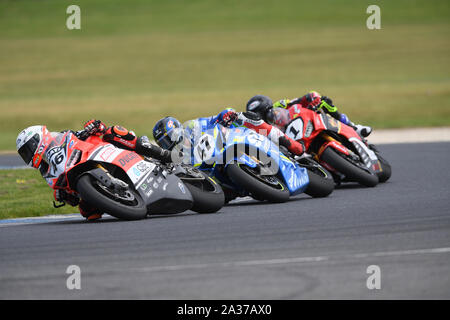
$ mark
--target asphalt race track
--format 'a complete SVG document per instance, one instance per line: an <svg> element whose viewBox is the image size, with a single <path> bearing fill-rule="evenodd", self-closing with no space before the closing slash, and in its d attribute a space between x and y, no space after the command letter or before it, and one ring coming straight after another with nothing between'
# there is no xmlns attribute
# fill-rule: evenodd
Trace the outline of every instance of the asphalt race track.
<svg viewBox="0 0 450 320"><path fill-rule="evenodd" d="M0 299L270 299L450 299L450 214L449 185L450 143L384 145L379 147L393 167L392 179L372 189L351 185L339 188L327 199L313 199L305 195L299 196L284 204L268 204L251 201L240 201L223 208L219 213L203 215L188 213L171 216L159 216L136 222L123 222L110 218L98 223L87 223L78 218L23 224L0 224ZM68 265L78 265L81 270L81 290L68 290L66 285ZM368 277L367 268L372 265L380 266L380 289L369 290L366 285Z"/></svg>

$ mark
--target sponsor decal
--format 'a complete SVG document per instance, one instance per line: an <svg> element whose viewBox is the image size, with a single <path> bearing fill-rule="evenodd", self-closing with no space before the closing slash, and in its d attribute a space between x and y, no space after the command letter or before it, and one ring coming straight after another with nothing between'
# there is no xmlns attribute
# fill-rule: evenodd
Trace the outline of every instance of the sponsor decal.
<svg viewBox="0 0 450 320"><path fill-rule="evenodd" d="M121 166L125 166L131 161L139 157L138 154L130 152L131 153L126 154L126 155L119 159L119 162Z"/></svg>
<svg viewBox="0 0 450 320"><path fill-rule="evenodd" d="M308 121L308 123L305 130L305 135L303 136L308 137L311 135L311 134L314 128L314 127L311 121Z"/></svg>
<svg viewBox="0 0 450 320"><path fill-rule="evenodd" d="M42 153L47 146L47 145L48 144L45 143L41 144L39 148L37 153L40 153L38 154Z"/></svg>
<svg viewBox="0 0 450 320"><path fill-rule="evenodd" d="M122 138L120 138L119 137L118 142L127 146L131 148L134 148L135 146L135 144L134 143L129 141Z"/></svg>
<svg viewBox="0 0 450 320"><path fill-rule="evenodd" d="M70 156L68 162L67 167L72 167L78 160L81 155L81 151L77 149L75 149Z"/></svg>
<svg viewBox="0 0 450 320"><path fill-rule="evenodd" d="M106 162L111 156L111 155L115 153L116 149L117 148L112 147L108 147L103 150L103 151L99 156L100 158Z"/></svg>
<svg viewBox="0 0 450 320"><path fill-rule="evenodd" d="M378 159L375 153L371 150L366 147L359 139L353 137L348 140L352 142L360 156L366 166L366 167L371 168L372 162L378 161Z"/></svg>
<svg viewBox="0 0 450 320"><path fill-rule="evenodd" d="M139 164L138 162L137 168L139 171L144 172L150 167L144 162L140 162Z"/></svg>
<svg viewBox="0 0 450 320"><path fill-rule="evenodd" d="M39 154L38 153L35 157L33 165L36 167L39 163L41 160L41 155Z"/></svg>
<svg viewBox="0 0 450 320"><path fill-rule="evenodd" d="M135 167L133 167L133 172L138 178L141 174L141 171L139 170Z"/></svg>
<svg viewBox="0 0 450 320"><path fill-rule="evenodd" d="M248 109L251 111L255 110L260 104L262 102L258 101L256 101L252 102L249 106Z"/></svg>
<svg viewBox="0 0 450 320"><path fill-rule="evenodd" d="M247 117L245 120L245 123L250 124L254 126L258 126L262 124L264 122L261 120L254 120Z"/></svg>
<svg viewBox="0 0 450 320"><path fill-rule="evenodd" d="M373 170L377 172L378 171L382 171L382 169L378 161L377 163L373 164L372 169L373 167Z"/></svg>
<svg viewBox="0 0 450 320"><path fill-rule="evenodd" d="M342 153L347 154L348 154L348 152L347 148L346 148L340 144L338 143L333 143L333 146L336 146L334 147L342 152Z"/></svg>
<svg viewBox="0 0 450 320"><path fill-rule="evenodd" d="M186 192L184 186L181 182L178 182L178 186L184 195Z"/></svg>

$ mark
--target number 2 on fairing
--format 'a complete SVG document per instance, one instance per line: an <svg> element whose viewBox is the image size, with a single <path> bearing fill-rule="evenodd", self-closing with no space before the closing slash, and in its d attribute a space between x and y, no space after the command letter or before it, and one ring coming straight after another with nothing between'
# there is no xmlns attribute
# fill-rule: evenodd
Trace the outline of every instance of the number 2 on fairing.
<svg viewBox="0 0 450 320"><path fill-rule="evenodd" d="M214 139L211 135L206 134L202 136L200 140L197 144L194 149L194 155L196 159L200 160L200 162L201 162L212 157L213 155L215 146Z"/></svg>

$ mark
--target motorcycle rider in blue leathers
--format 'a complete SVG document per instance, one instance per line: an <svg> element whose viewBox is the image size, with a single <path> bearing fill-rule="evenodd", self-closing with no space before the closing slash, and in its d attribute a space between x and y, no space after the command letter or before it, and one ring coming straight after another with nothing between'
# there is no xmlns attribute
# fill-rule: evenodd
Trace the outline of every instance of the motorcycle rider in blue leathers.
<svg viewBox="0 0 450 320"><path fill-rule="evenodd" d="M161 147L168 150L172 150L177 145L183 142L184 138L188 137L192 146L193 139L197 139L207 131L214 128L218 123L226 127L245 127L253 130L263 135L285 147L291 152L296 155L302 155L304 152L304 146L302 142L295 141L287 136L278 128L269 124L262 120L258 114L251 112L237 112L232 108L227 108L217 115L209 117L203 117L191 120L184 124L184 128L178 120L172 117L166 117L158 121L154 126L153 133L156 143Z"/></svg>

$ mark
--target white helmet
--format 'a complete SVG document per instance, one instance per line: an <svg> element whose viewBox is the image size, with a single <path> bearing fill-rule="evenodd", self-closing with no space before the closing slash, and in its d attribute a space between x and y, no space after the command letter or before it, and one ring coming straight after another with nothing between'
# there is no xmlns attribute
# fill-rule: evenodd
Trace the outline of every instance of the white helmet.
<svg viewBox="0 0 450 320"><path fill-rule="evenodd" d="M27 165L35 168L39 168L40 162L42 157L40 157L33 159L42 140L44 135L48 132L46 126L37 125L29 127L20 132L17 138L16 143L16 147L19 154Z"/></svg>

